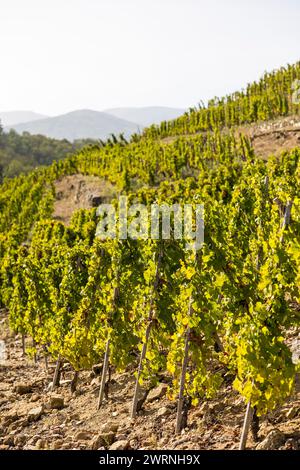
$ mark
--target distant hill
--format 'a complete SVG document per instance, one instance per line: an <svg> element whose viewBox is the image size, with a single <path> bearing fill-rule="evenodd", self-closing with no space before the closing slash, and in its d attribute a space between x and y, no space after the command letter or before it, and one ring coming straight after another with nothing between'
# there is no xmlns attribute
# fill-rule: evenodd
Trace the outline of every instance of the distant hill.
<svg viewBox="0 0 300 470"><path fill-rule="evenodd" d="M185 109L174 108L154 106L150 107L126 107L110 109L104 110L104 112L110 114L119 118L123 119L137 123L142 127L146 127L154 124L158 124L163 121L175 119L184 113Z"/></svg>
<svg viewBox="0 0 300 470"><path fill-rule="evenodd" d="M30 111L15 111L1 112L0 110L0 120L3 127L7 126L11 126L22 123L34 121L42 119L49 117L48 116L40 114Z"/></svg>
<svg viewBox="0 0 300 470"><path fill-rule="evenodd" d="M81 139L107 139L111 133L116 134L124 133L125 137L129 137L132 134L138 131L139 126L133 122L119 118L108 113L101 112L90 110L78 110L72 112L54 117L36 120L20 124L6 126L4 130L8 131L13 128L18 133L28 132L33 135L40 134L51 138L60 139L66 139L70 141Z"/></svg>
<svg viewBox="0 0 300 470"><path fill-rule="evenodd" d="M60 160L64 158L68 155L73 154L84 146L95 142L92 140L78 140L72 143L66 140L55 140L42 135L32 135L25 133L21 135L12 130L8 133L4 132L0 130L0 185L1 183L1 176L12 177L28 172L41 165L45 166L50 164L55 160Z"/></svg>

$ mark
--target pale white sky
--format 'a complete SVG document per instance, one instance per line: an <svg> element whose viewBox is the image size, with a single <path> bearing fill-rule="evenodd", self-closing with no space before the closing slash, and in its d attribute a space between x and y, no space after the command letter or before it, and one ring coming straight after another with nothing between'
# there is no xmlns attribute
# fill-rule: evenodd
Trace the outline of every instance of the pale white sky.
<svg viewBox="0 0 300 470"><path fill-rule="evenodd" d="M100 110L111 107L159 105L179 107L188 107L214 96L219 96L243 87L246 83L257 78L265 71L299 60L300 40L300 0L0 0L0 111L25 109L52 115L83 108Z"/></svg>

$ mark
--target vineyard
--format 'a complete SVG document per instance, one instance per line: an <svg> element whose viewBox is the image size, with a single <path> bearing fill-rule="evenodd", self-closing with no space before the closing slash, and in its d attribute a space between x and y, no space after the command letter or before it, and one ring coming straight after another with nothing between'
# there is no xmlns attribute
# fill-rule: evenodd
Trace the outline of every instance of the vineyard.
<svg viewBox="0 0 300 470"><path fill-rule="evenodd" d="M32 357L39 356L56 363L52 387L58 387L62 363L69 363L74 371L73 387L81 371L91 370L95 364L102 364L102 376L98 398L98 409L106 407L112 371L131 371L135 376L135 386L129 415L135 419L142 410L147 394L164 376L168 378L168 399L176 404L177 413L173 432L179 435L189 422L189 412L214 398L224 383L228 383L244 400L245 419L240 431L240 449L245 449L250 426L257 439L260 418L275 410L292 395L299 367L287 342L288 337L299 332L300 308L300 146L264 158L256 151L250 133L240 131L243 127L287 117L300 121L300 106L294 103L294 81L300 78L300 63L268 74L239 93L211 101L207 107L201 105L175 120L150 127L127 142L122 136L83 149L73 156L13 179L5 179L0 188L0 307L7 312L11 330L23 338L24 349ZM205 212L205 239L202 248L196 252L185 249L186 241L173 236L169 239L120 239L101 240L96 235L98 220L96 208L75 211L68 225L53 218L57 182L69 175L94 175L116 188L109 201L117 207L119 195L127 195L129 203L155 204L203 204Z"/></svg>

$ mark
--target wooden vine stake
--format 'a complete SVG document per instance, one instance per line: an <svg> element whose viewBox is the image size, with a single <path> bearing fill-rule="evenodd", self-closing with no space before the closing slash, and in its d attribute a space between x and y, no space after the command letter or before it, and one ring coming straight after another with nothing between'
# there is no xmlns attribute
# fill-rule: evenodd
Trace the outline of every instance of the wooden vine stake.
<svg viewBox="0 0 300 470"><path fill-rule="evenodd" d="M101 382L99 392L97 407L97 410L99 410L102 404L104 395L106 380L107 373L109 364L110 344L110 340L108 339L106 344L106 348L105 352L103 365L102 370Z"/></svg>
<svg viewBox="0 0 300 470"><path fill-rule="evenodd" d="M26 339L24 334L22 334L22 357L25 357L26 343Z"/></svg>
<svg viewBox="0 0 300 470"><path fill-rule="evenodd" d="M244 450L246 446L247 439L253 415L253 409L251 406L251 402L249 401L247 405L246 412L244 420L242 432L239 446L239 450Z"/></svg>
<svg viewBox="0 0 300 470"><path fill-rule="evenodd" d="M283 223L282 224L282 231L280 241L281 244L283 242L284 232L285 228L289 225L290 222L291 212L293 201L288 201L286 206Z"/></svg>
<svg viewBox="0 0 300 470"><path fill-rule="evenodd" d="M184 394L186 377L189 355L190 328L187 327L185 335L184 357L183 360L181 372L179 393L177 409L176 426L175 430L176 434L180 434L182 427L182 414L184 398ZM190 297L189 305L189 309L188 316L190 316L192 307L192 297Z"/></svg>
<svg viewBox="0 0 300 470"><path fill-rule="evenodd" d="M70 386L71 393L74 393L76 391L77 387L78 380L79 376L79 371L75 370L74 373Z"/></svg>
<svg viewBox="0 0 300 470"><path fill-rule="evenodd" d="M48 369L49 371L48 366L48 357L46 353L44 356L45 369L48 374Z"/></svg>
<svg viewBox="0 0 300 470"><path fill-rule="evenodd" d="M251 405L251 401L248 401L244 421L241 437L239 446L239 450L245 450L250 427L252 422L253 416L254 411ZM280 240L280 245L283 241L284 233L285 228L289 225L290 221L291 212L293 201L288 201L285 209L284 218L281 229L282 230Z"/></svg>
<svg viewBox="0 0 300 470"><path fill-rule="evenodd" d="M61 356L59 355L58 359L57 360L55 369L54 374L52 385L52 389L59 386L60 384L60 372L62 364Z"/></svg>
<svg viewBox="0 0 300 470"><path fill-rule="evenodd" d="M32 342L32 346L35 350L34 355L34 363L37 364L38 360L38 358L36 348L36 342L33 338Z"/></svg>
<svg viewBox="0 0 300 470"><path fill-rule="evenodd" d="M138 367L137 375L134 392L131 414L130 413L131 418L135 418L137 413L137 407L139 399L140 389L140 379L143 367L143 363L146 356L149 339L151 330L154 313L153 302L154 304L154 295L157 289L159 281L159 275L160 277L159 271L161 263L162 256L162 252L160 252L158 257L152 295L150 302L149 314L147 320L148 322L145 334L145 339L143 344Z"/></svg>

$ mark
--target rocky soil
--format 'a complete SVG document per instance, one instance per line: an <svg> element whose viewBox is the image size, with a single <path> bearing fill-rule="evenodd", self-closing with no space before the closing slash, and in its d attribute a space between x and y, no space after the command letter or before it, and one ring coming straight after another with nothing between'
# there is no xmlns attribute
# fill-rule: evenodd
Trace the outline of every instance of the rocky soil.
<svg viewBox="0 0 300 470"><path fill-rule="evenodd" d="M69 223L74 211L81 209L90 209L93 205L93 198L95 197L99 198L104 203L109 202L112 197L115 196L115 189L112 184L98 177L90 175L76 174L65 176L55 182L55 188L56 198L54 206L53 218L69 225Z"/></svg>
<svg viewBox="0 0 300 470"><path fill-rule="evenodd" d="M134 377L132 371L121 374L113 373L108 398L98 412L96 408L101 366L93 370L80 373L76 391L71 394L70 383L74 373L68 364L64 364L60 387L52 391L51 386L55 363L48 363L48 371L43 357L38 358L37 364L27 356L22 356L22 338L9 333L6 317L2 313L0 320L0 449L12 450L17 449L192 449L237 449L245 410L245 406L242 400L232 389L230 383L224 384L217 397L190 410L186 427L178 437L174 434L176 411L176 403L169 401L166 396L168 377L162 377L161 383L149 393L143 408L136 419L130 419L129 412L133 394ZM300 449L300 383L298 379L294 396L282 407L262 419L259 434L259 442L254 442L250 434L248 442L248 449ZM292 345L299 345L299 338L295 335L290 340Z"/></svg>

